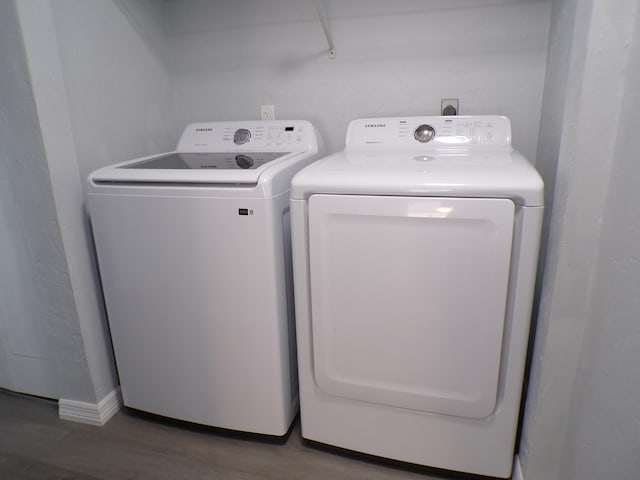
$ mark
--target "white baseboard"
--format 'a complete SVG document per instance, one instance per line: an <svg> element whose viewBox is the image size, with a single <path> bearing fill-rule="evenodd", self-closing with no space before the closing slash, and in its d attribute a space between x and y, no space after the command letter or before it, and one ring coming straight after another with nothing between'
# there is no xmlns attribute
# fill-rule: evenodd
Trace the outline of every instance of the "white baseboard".
<svg viewBox="0 0 640 480"><path fill-rule="evenodd" d="M59 399L59 418L72 421L99 426L105 425L110 418L120 409L122 402L120 387L118 386L96 404L64 399Z"/></svg>
<svg viewBox="0 0 640 480"><path fill-rule="evenodd" d="M514 458L514 462L511 480L524 480L521 463L518 455L517 454Z"/></svg>

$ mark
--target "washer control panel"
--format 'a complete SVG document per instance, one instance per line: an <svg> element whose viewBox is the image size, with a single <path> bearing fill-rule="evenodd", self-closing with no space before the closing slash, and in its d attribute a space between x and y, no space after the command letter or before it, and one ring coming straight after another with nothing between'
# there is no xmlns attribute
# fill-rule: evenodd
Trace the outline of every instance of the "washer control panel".
<svg viewBox="0 0 640 480"><path fill-rule="evenodd" d="M215 122L197 123L187 126L178 144L177 152L212 152L285 151L306 151L317 148L315 133L311 124L306 121L284 121L279 121Z"/></svg>
<svg viewBox="0 0 640 480"><path fill-rule="evenodd" d="M369 147L378 149L387 147L395 149L402 148L423 150L428 149L462 149L507 147L511 145L511 126L508 117L480 115L474 116L393 117L389 118L361 119L351 122L347 134L346 143L347 149L365 149Z"/></svg>

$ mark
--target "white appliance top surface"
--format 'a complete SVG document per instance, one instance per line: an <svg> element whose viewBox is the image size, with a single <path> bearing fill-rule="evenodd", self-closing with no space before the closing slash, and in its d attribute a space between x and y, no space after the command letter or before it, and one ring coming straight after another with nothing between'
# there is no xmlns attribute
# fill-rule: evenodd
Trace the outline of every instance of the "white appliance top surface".
<svg viewBox="0 0 640 480"><path fill-rule="evenodd" d="M469 117L414 117L354 120L349 127L345 150L327 157L305 168L293 178L291 194L293 199L305 199L314 193L335 194L445 196L510 198L520 205L543 206L543 182L536 170L525 158L511 147L511 132L509 120L499 116L473 116ZM424 125L433 126L433 138L425 143L420 142L413 133Z"/></svg>
<svg viewBox="0 0 640 480"><path fill-rule="evenodd" d="M255 185L266 170L274 174L292 159L304 154L317 154L318 145L313 126L308 121L244 121L196 123L188 125L183 133L175 151L132 160L103 168L92 173L89 180L93 183L153 183Z"/></svg>

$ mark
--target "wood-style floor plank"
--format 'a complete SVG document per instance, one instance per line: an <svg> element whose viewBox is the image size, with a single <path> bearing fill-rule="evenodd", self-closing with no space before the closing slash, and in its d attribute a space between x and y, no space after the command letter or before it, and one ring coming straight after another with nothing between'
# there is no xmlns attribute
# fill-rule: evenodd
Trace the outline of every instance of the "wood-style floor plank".
<svg viewBox="0 0 640 480"><path fill-rule="evenodd" d="M124 480L161 479L288 480L421 480L463 478L469 477L435 471L311 446L302 440L298 423L284 443L269 442L259 438L226 434L216 430L121 410L103 428L61 420L57 414L57 403L0 390L0 480L68 479L87 480L105 479Z"/></svg>

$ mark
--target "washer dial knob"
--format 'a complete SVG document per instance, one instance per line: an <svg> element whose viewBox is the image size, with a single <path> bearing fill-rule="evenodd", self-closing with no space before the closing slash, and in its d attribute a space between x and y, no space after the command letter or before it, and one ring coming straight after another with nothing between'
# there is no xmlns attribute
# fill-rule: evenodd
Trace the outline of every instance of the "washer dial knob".
<svg viewBox="0 0 640 480"><path fill-rule="evenodd" d="M414 134L414 138L421 143L425 143L430 141L434 138L436 133L435 129L431 126L427 124L422 124L415 129Z"/></svg>
<svg viewBox="0 0 640 480"><path fill-rule="evenodd" d="M238 145L241 145L246 143L250 140L251 136L251 132L247 129L242 128L237 130L236 130L234 134L234 143Z"/></svg>

